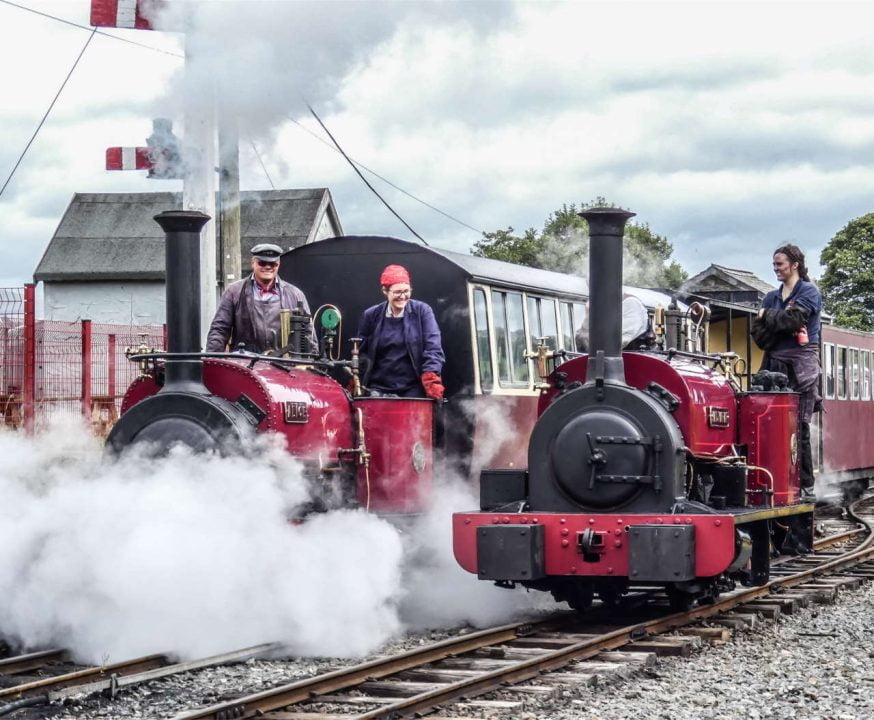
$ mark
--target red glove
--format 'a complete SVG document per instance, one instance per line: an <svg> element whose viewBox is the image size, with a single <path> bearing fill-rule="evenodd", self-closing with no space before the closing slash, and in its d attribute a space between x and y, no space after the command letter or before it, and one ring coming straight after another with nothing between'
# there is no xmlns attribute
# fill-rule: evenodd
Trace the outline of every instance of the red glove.
<svg viewBox="0 0 874 720"><path fill-rule="evenodd" d="M442 400L444 395L445 389L442 383L442 379L437 373L428 371L421 375L421 380L425 393L427 397L438 401Z"/></svg>

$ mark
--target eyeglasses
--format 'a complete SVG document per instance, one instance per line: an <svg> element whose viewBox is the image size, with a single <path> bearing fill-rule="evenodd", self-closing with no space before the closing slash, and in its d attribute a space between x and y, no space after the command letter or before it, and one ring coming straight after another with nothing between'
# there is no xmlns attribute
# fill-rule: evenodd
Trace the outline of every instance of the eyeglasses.
<svg viewBox="0 0 874 720"><path fill-rule="evenodd" d="M391 296L398 298L405 296L409 296L411 293L411 289L407 289L405 290L400 290L390 291Z"/></svg>
<svg viewBox="0 0 874 720"><path fill-rule="evenodd" d="M261 267L275 267L278 265L278 261L266 261L258 259L256 260L257 264Z"/></svg>

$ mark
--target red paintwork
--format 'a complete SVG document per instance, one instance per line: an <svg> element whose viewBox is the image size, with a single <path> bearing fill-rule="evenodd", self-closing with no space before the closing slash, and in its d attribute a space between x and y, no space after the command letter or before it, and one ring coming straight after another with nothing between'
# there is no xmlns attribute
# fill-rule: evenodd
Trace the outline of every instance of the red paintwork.
<svg viewBox="0 0 874 720"><path fill-rule="evenodd" d="M659 356L634 353L623 353L626 381L630 386L644 390L650 382L655 382L680 399L680 405L673 415L681 430L689 451L697 455L726 456L730 454L735 438L737 411L734 390L723 375L701 364L682 358L675 358L668 362ZM557 370L566 373L569 381L585 382L589 356L581 356L561 365ZM708 408L717 408L728 412L728 427L711 427L708 421ZM556 391L551 389L541 396L538 407L538 415L544 411Z"/></svg>
<svg viewBox="0 0 874 720"><path fill-rule="evenodd" d="M564 575L611 577L628 577L628 544L626 540L626 528L631 525L650 524L693 524L695 528L695 573L697 577L712 577L724 572L730 565L735 555L734 518L730 515L648 515L540 513L506 515L498 513L453 513L453 547L456 560L468 572L477 574L477 548L476 529L482 525L507 524L543 524L545 528L545 572L547 576ZM584 562L577 550L577 534L589 528L605 535L605 548L598 562Z"/></svg>
<svg viewBox="0 0 874 720"><path fill-rule="evenodd" d="M422 512L430 502L433 474L433 401L423 399L384 398L357 398L354 402L354 411L359 414L364 431L366 448L370 455L369 466L358 465L357 500L365 510L383 512Z"/></svg>
<svg viewBox="0 0 874 720"><path fill-rule="evenodd" d="M350 402L342 387L329 377L304 368L294 368L287 372L266 362L260 362L250 369L247 361L216 359L205 359L204 364L204 383L209 391L234 403L244 393L267 414L258 426L258 432L274 431L284 436L289 452L302 459L318 461L323 466L336 464L339 450L354 447ZM122 413L144 398L154 394L160 389L152 378L140 377L130 386L122 403ZM307 422L285 422L284 407L285 402L303 403L307 408Z"/></svg>
<svg viewBox="0 0 874 720"><path fill-rule="evenodd" d="M101 27L114 27L143 29L148 30L152 29L150 22L145 15L151 18L156 10L160 9L163 5L162 0L121 0L123 6L129 9L131 5L135 8L134 23L124 22L120 25L118 13L120 0L91 0L91 6L90 21L92 26Z"/></svg>
<svg viewBox="0 0 874 720"><path fill-rule="evenodd" d="M145 376L141 375L133 381L126 391L122 399L120 413L122 415L139 402L146 398L156 394L160 389L154 379L151 375Z"/></svg>
<svg viewBox="0 0 874 720"><path fill-rule="evenodd" d="M134 163L133 167L124 165L124 147L111 147L106 149L105 162L105 169L109 171L132 170L151 170L154 164L151 159L150 154L150 148L146 147L138 147L132 148L134 151Z"/></svg>
<svg viewBox="0 0 874 720"><path fill-rule="evenodd" d="M874 423L874 400L829 398L823 398L823 413L820 417L823 445L822 472L833 477L838 481L842 470L856 471L866 468L874 468L874 443L860 440L860 434ZM822 325L822 340L836 345L874 352L874 334L840 328L830 325Z"/></svg>
<svg viewBox="0 0 874 720"><path fill-rule="evenodd" d="M798 446L798 394L785 393L755 393L741 395L738 400L739 412L739 443L746 444L749 465L769 469L773 478L773 505L780 506L795 503L799 500ZM766 472L750 469L748 479L748 488L753 491L769 489L772 481ZM770 505L767 494L753 492L748 496L750 505Z"/></svg>

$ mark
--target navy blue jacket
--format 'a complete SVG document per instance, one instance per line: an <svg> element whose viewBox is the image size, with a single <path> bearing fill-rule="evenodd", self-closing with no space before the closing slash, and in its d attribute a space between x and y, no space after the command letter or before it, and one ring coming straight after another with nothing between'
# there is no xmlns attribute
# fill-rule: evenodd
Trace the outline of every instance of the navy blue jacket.
<svg viewBox="0 0 874 720"><path fill-rule="evenodd" d="M427 372L441 373L445 359L441 343L441 334L432 309L428 304L411 298L405 306L403 317L405 341L412 365L418 375ZM361 353L368 360L362 383L367 386L374 367L374 362L383 324L386 317L388 302L383 302L365 310L359 323L358 336L362 338Z"/></svg>
<svg viewBox="0 0 874 720"><path fill-rule="evenodd" d="M821 332L821 317L822 301L820 292L814 283L799 279L788 298L784 302L781 293L783 287L770 291L764 298L761 307L766 310L764 321L776 334L775 343L768 349L775 350L789 349L798 345L794 332L798 329L795 325L806 324L809 344L820 344ZM796 323L790 323L794 327L786 327L788 318L784 318L785 313L779 313L793 308L800 309L806 318L806 323L801 319Z"/></svg>

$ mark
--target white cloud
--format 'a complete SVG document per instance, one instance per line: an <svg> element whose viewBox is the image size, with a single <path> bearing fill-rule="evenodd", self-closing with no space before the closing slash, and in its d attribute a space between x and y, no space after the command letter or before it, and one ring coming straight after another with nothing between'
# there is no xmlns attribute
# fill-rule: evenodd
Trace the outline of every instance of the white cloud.
<svg viewBox="0 0 874 720"><path fill-rule="evenodd" d="M480 229L537 227L563 202L584 202L600 195L631 208L674 243L676 256L694 273L711 262L735 263L737 244L757 250L744 255L749 268L770 280L769 248L790 238L808 250L813 267L820 248L850 219L873 209L864 190L874 179L864 160L874 148L874 133L869 118L874 102L874 66L867 35L872 13L867 3L642 2L476 3L262 3L211 2L198 12L199 33L188 38L205 78L219 78L243 125L241 155L243 189L270 187L249 143L255 141L276 187L330 187L347 232L409 235L334 152L288 121L290 115L321 136L301 101L310 100L349 154L416 195ZM102 168L105 146L141 144L155 116L170 116L182 134L179 58L97 36L0 203L0 250L11 278L27 279L73 191L178 189L179 184L145 180L142 173L106 173ZM0 169L8 173L86 38L87 32L0 4L0 62L20 70L2 78L4 136ZM458 250L468 249L479 237L374 179L375 185L422 235ZM83 24L88 23L88 2L31 0L32 6ZM179 54L180 35L160 32L115 31L122 36Z"/></svg>

